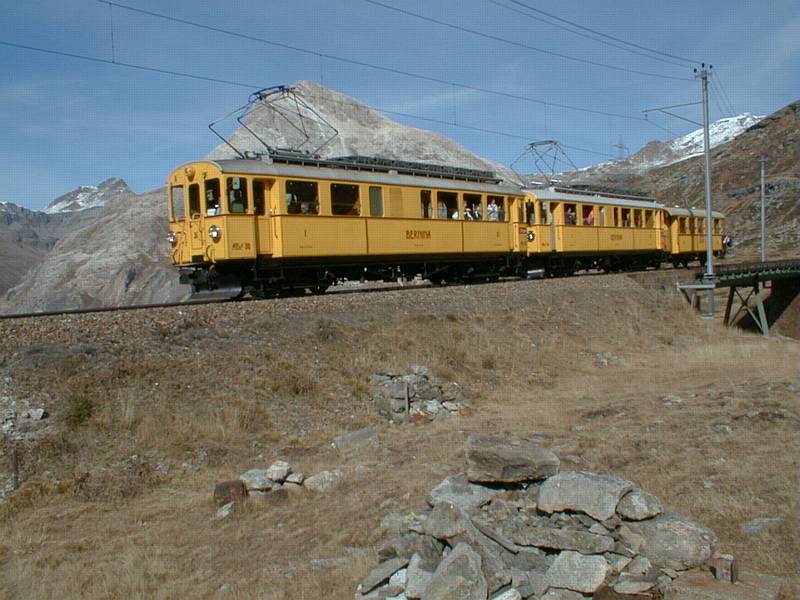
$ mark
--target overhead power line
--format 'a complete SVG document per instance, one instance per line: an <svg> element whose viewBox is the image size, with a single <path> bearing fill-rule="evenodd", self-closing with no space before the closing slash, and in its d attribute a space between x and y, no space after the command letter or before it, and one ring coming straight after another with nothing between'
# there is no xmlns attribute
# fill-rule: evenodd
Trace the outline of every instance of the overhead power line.
<svg viewBox="0 0 800 600"><path fill-rule="evenodd" d="M266 87L262 84L248 83L186 73L100 58L8 42L0 40L0 45L25 50L82 60L111 66L138 70L176 77L191 79L253 89L261 89ZM518 139L527 141L530 137L495 130L420 116L414 114L383 109L379 107L375 107L379 112L453 127L468 130L509 138ZM563 146L581 152L603 156L609 156L603 153L579 147ZM345 105L345 102L326 100Z"/></svg>
<svg viewBox="0 0 800 600"><path fill-rule="evenodd" d="M558 23L539 16L534 15L509 5L493 0L488 0L490 3L528 18L571 33L578 36L595 41L602 44L653 60L685 68L686 64L670 59L664 58L633 49L604 39L598 36L582 32L573 28Z"/></svg>
<svg viewBox="0 0 800 600"><path fill-rule="evenodd" d="M129 11L147 15L157 18L260 43L326 59L395 74L426 81L447 85L458 88L542 105L591 114L636 121L642 121L641 117L634 116L546 101L528 96L461 83L394 68L342 57L301 47L274 41L192 21L129 6L108 0L97 0L102 3L110 4Z"/></svg>
<svg viewBox="0 0 800 600"><path fill-rule="evenodd" d="M656 54L662 56L678 60L691 64L697 64L701 61L696 61L688 58L654 49L631 42L576 23L553 14L534 7L519 0L508 0L514 4L525 8L529 10L567 24L577 28L623 44L628 46Z"/></svg>
<svg viewBox="0 0 800 600"><path fill-rule="evenodd" d="M504 44L529 50L588 65L610 69L627 73L672 80L692 81L692 79L636 70L568 55L518 42L430 17L425 16L415 12L393 6L374 0L363 0L367 3L448 28L480 37Z"/></svg>

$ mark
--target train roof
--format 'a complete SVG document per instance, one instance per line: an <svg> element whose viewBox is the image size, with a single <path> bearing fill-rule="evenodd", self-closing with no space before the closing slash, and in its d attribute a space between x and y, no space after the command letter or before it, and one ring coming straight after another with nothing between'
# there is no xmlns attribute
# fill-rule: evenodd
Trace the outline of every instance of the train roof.
<svg viewBox="0 0 800 600"><path fill-rule="evenodd" d="M522 187L494 178L481 178L477 176L472 180L470 173L492 173L466 169L459 170L466 173L459 179L454 171L448 171L439 165L430 165L432 169L423 174L423 170L407 168L407 173L401 173L396 169L386 166L379 168L367 168L363 165L335 164L331 161L314 161L304 164L277 162L263 156L257 159L231 159L196 161L214 164L224 173L236 174L292 177L393 185L399 185L433 189L440 188L480 193L504 195L524 195ZM403 163L407 165L424 163ZM177 168L181 169L191 163Z"/></svg>
<svg viewBox="0 0 800 600"><path fill-rule="evenodd" d="M685 216L698 217L702 218L706 217L706 213L705 209L689 208L689 209L677 207L665 207L664 210L671 216ZM713 218L725 218L724 214L716 211L712 211Z"/></svg>
<svg viewBox="0 0 800 600"><path fill-rule="evenodd" d="M548 188L527 190L534 194L537 199L545 201L570 201L578 203L587 203L636 208L655 209L663 208L662 204L658 203L655 199L642 196L606 193L596 190L552 186Z"/></svg>

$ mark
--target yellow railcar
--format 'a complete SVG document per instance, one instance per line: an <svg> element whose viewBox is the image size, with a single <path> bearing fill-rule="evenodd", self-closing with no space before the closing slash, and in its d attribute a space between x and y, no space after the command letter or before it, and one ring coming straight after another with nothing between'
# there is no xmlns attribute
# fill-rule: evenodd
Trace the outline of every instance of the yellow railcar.
<svg viewBox="0 0 800 600"><path fill-rule="evenodd" d="M581 269L598 268L608 271L639 267L657 267L663 257L662 227L663 221L663 207L652 198L563 187L551 187L530 191L526 205L526 216L530 230L528 252L530 256L538 257L550 273L571 273Z"/></svg>
<svg viewBox="0 0 800 600"><path fill-rule="evenodd" d="M706 212L695 209L674 208L664 207L664 248L667 260L675 266L685 266L692 261L699 261L703 266L706 262L707 237L706 222ZM723 231L725 216L718 212L712 212L712 237L713 251L715 256L723 253Z"/></svg>
<svg viewBox="0 0 800 600"><path fill-rule="evenodd" d="M319 292L338 279L387 279L420 274L434 281L518 274L527 244L527 229L522 219L524 196L519 188L502 184L491 172L364 158L323 160L305 155L286 155L271 158L190 162L174 170L168 178L170 237L173 263L181 267L183 281L192 283L195 290L229 288L248 290L256 294L289 288L308 288Z"/></svg>
<svg viewBox="0 0 800 600"><path fill-rule="evenodd" d="M167 182L172 260L180 269L182 282L191 283L195 291L222 290L231 296L248 291L257 296L296 288L320 292L341 279L386 280L420 275L434 282L484 280L507 276L565 275L585 268L612 271L660 266L666 260L678 265L705 258L704 216L694 211L668 208L647 197L563 187L527 190L501 182L492 172L361 157L321 159L306 154L273 152L266 158L191 162L172 171ZM722 250L722 214L714 213L714 251Z"/></svg>

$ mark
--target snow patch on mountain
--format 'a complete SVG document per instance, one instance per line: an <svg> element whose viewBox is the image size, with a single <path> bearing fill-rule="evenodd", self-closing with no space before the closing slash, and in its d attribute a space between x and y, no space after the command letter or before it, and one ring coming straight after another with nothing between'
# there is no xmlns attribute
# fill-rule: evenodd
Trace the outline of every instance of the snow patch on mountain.
<svg viewBox="0 0 800 600"><path fill-rule="evenodd" d="M82 186L57 198L42 211L49 214L79 211L103 206L110 200L122 194L131 193L130 189L124 180L113 176L96 186Z"/></svg>
<svg viewBox="0 0 800 600"><path fill-rule="evenodd" d="M731 140L760 121L764 117L747 113L737 116L718 120L709 126L709 135L711 149ZM702 154L704 150L704 140L703 129L701 128L679 138L673 140L668 144L674 152L680 156L679 161Z"/></svg>

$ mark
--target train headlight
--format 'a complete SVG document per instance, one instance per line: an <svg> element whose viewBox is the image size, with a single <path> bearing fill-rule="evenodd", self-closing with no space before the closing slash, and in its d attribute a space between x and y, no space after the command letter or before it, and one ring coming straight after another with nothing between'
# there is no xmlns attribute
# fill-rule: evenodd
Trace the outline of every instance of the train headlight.
<svg viewBox="0 0 800 600"><path fill-rule="evenodd" d="M219 227L215 225L213 225L209 227L208 233L211 239L215 241L219 240L221 236L221 231Z"/></svg>
<svg viewBox="0 0 800 600"><path fill-rule="evenodd" d="M170 232L167 237L167 240L169 244L174 248L177 242L177 236L174 232Z"/></svg>
<svg viewBox="0 0 800 600"><path fill-rule="evenodd" d="M535 238L535 234L533 231L529 231L527 234L527 238L529 241L533 241Z"/></svg>

